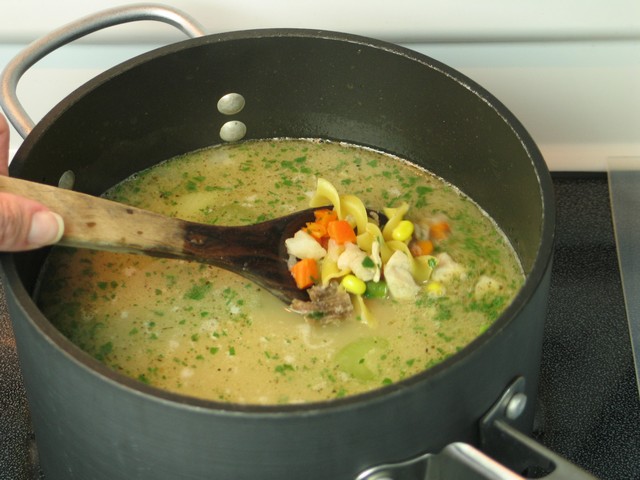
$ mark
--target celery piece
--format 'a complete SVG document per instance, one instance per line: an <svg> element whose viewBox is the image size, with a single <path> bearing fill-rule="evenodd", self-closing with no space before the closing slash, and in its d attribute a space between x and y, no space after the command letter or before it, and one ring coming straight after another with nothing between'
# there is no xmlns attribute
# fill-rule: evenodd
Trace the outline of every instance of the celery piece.
<svg viewBox="0 0 640 480"><path fill-rule="evenodd" d="M388 341L382 338L374 337L365 337L348 344L344 347L336 354L335 359L340 369L359 380L365 381L374 379L377 375L377 361L380 356L375 353L382 353L388 346Z"/></svg>

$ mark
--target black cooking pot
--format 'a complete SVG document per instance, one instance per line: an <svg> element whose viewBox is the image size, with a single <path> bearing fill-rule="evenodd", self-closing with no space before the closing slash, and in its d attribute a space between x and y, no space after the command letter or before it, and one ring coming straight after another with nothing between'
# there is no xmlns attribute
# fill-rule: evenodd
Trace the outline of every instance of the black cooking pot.
<svg viewBox="0 0 640 480"><path fill-rule="evenodd" d="M119 65L79 88L52 110L28 135L11 164L11 175L55 185L65 171L75 173L75 190L97 195L133 173L171 157L220 142L220 128L229 120L246 124L246 139L285 137L318 137L367 146L406 158L457 185L491 215L510 238L528 276L522 290L494 325L462 351L426 372L367 394L315 404L265 407L222 404L164 392L114 372L73 345L51 325L34 304L32 293L47 251L2 256L2 271L42 467L47 479L174 479L178 478L287 479L423 478L441 458L459 456L467 448L457 444L436 455L452 442L465 442L501 456L512 468L521 469L542 455L549 470L563 463L548 453L513 454L530 441L516 432L531 430L549 283L554 224L554 204L549 174L539 151L523 127L503 105L477 84L445 65L407 49L366 38L323 31L279 29L236 32L201 37L164 47ZM231 91L243 95L247 106L235 115L222 115L215 106L220 98ZM6 82L15 83L15 73L5 74L3 104L17 128L28 124L6 93ZM371 469L378 465L406 461L410 463ZM138 7L124 15L138 15Z"/></svg>

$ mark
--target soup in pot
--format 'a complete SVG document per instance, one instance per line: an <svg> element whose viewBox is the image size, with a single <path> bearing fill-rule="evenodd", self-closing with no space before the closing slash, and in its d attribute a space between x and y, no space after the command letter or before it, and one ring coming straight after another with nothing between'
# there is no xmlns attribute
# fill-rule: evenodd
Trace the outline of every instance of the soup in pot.
<svg viewBox="0 0 640 480"><path fill-rule="evenodd" d="M415 231L407 246L417 256L426 255L432 271L405 296L376 288L385 282L384 276L358 299L366 306L336 321L319 323L294 312L276 298L244 278L209 265L125 254L54 247L41 275L36 302L53 324L75 344L113 369L145 383L177 393L218 401L249 404L281 404L330 400L375 389L422 372L463 348L490 326L510 302L524 281L523 271L507 239L488 215L458 189L432 174L401 159L366 148L318 140L279 139L254 141L218 146L171 159L135 175L105 193L109 199L195 222L223 225L251 224L308 208L320 177L342 192L358 197L368 208L381 211L407 205L406 219Z"/></svg>

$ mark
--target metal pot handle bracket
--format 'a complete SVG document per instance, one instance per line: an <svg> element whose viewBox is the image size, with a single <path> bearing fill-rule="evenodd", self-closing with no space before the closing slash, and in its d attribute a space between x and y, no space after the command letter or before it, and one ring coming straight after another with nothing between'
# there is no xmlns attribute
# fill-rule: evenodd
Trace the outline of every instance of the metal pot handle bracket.
<svg viewBox="0 0 640 480"><path fill-rule="evenodd" d="M85 17L64 26L35 41L29 45L9 62L2 73L0 80L0 103L8 118L20 135L25 138L34 127L34 123L26 112L17 98L17 84L24 73L39 60L64 45L96 31L121 24L145 20L154 20L169 24L179 29L189 37L193 38L205 35L204 28L194 19L180 10L168 6L157 4L135 4L105 10Z"/></svg>
<svg viewBox="0 0 640 480"><path fill-rule="evenodd" d="M505 391L500 398L481 420L479 424L482 449L485 453L466 443L458 442L447 445L439 454L427 453L405 461L373 467L361 473L356 480L444 480L454 478L463 478L467 480L523 480L527 478L515 473L533 470L537 478L545 478L551 480L592 480L596 478L548 449L512 426L509 421L517 419L524 409L526 398L524 391L525 379L519 376Z"/></svg>

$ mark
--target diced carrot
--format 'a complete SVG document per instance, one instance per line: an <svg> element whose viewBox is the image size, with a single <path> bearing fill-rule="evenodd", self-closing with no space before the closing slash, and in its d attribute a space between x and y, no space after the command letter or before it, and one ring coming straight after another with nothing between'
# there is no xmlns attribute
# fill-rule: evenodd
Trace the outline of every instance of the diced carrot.
<svg viewBox="0 0 640 480"><path fill-rule="evenodd" d="M422 240L418 241L411 242L410 250L414 257L431 254L433 252L434 248L433 242L429 240Z"/></svg>
<svg viewBox="0 0 640 480"><path fill-rule="evenodd" d="M450 227L448 223L444 221L440 221L431 225L429 230L431 239L439 240L443 240L449 235L450 231Z"/></svg>
<svg viewBox="0 0 640 480"><path fill-rule="evenodd" d="M326 244L328 240L327 226L329 222L337 220L337 215L335 211L327 209L314 210L315 221L306 223L305 230L322 244Z"/></svg>
<svg viewBox="0 0 640 480"><path fill-rule="evenodd" d="M327 228L327 232L330 238L340 245L347 242L356 243L356 235L354 230L349 223L345 220L336 220L328 223Z"/></svg>
<svg viewBox="0 0 640 480"><path fill-rule="evenodd" d="M315 222L325 226L326 227L329 222L338 220L337 214L334 210L324 209L314 210Z"/></svg>
<svg viewBox="0 0 640 480"><path fill-rule="evenodd" d="M316 260L311 258L306 258L299 261L291 267L291 273L299 289L303 289L311 286L319 279L318 270L318 266Z"/></svg>
<svg viewBox="0 0 640 480"><path fill-rule="evenodd" d="M316 222L308 222L306 225L306 231L316 239L320 241L322 238L327 236L327 231L326 226L320 223Z"/></svg>
<svg viewBox="0 0 640 480"><path fill-rule="evenodd" d="M319 239L318 240L319 244L326 250L328 249L329 237L330 236L326 235Z"/></svg>

